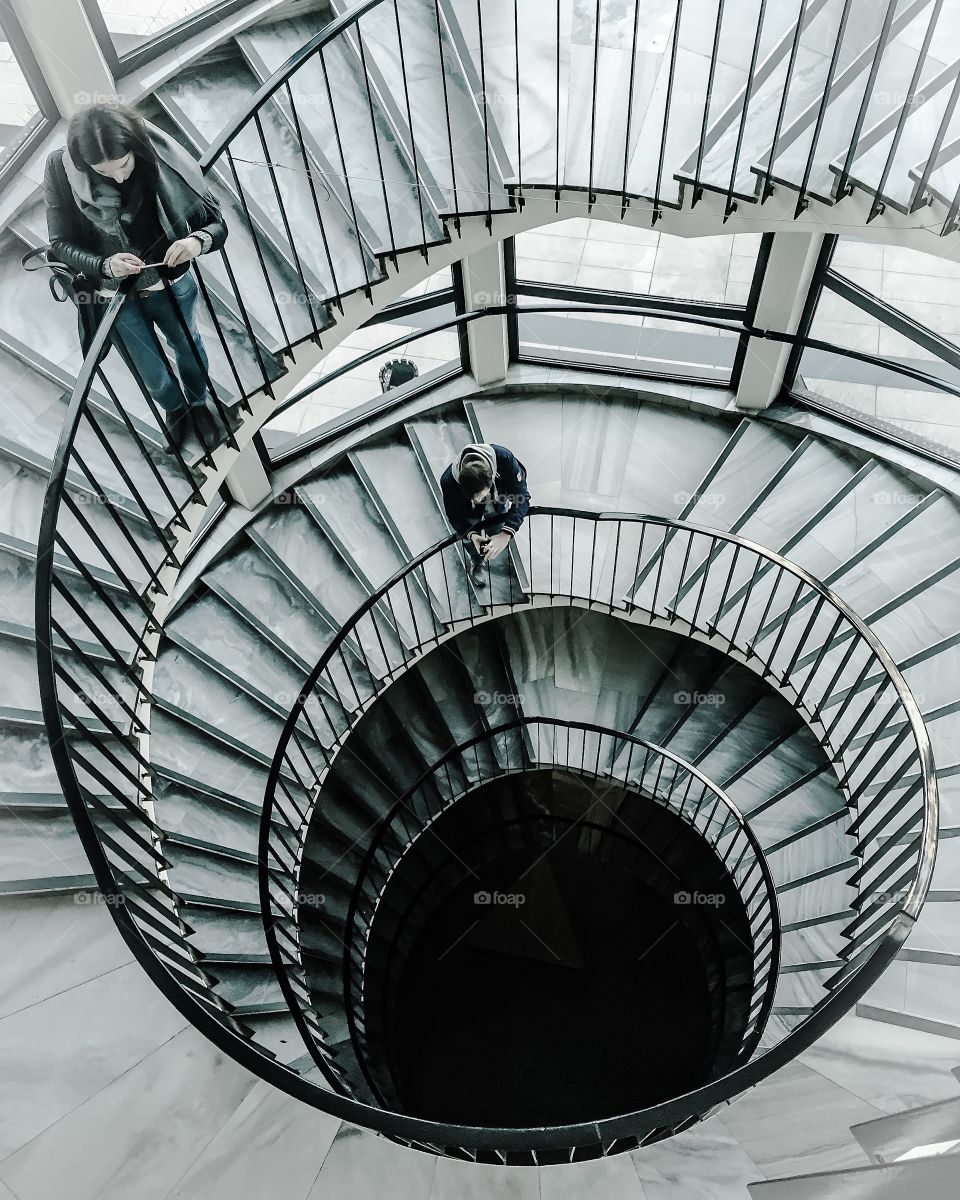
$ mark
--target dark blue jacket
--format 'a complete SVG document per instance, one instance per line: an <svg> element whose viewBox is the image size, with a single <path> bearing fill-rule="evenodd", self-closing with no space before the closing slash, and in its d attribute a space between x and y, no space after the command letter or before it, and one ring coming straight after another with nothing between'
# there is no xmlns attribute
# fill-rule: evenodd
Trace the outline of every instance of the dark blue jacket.
<svg viewBox="0 0 960 1200"><path fill-rule="evenodd" d="M495 452L497 463L497 472L494 483L500 501L495 510L505 512L504 527L516 533L519 529L529 510L530 498L526 480L526 469L508 448L489 442ZM464 535L486 515L481 507L474 508L462 491L458 482L454 478L451 464L443 473L439 481L448 520L455 531Z"/></svg>

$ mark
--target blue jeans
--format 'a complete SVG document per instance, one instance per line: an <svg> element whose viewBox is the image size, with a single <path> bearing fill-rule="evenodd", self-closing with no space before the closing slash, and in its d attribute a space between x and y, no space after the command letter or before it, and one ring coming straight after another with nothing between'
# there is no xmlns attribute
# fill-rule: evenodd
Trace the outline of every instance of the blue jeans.
<svg viewBox="0 0 960 1200"><path fill-rule="evenodd" d="M127 299L120 311L116 324L120 351L154 401L168 413L178 410L185 402L189 405L203 405L207 392L207 355L196 323L197 285L191 275L187 273L170 285L170 295L163 289ZM162 333L176 366L176 372L161 348L157 333Z"/></svg>

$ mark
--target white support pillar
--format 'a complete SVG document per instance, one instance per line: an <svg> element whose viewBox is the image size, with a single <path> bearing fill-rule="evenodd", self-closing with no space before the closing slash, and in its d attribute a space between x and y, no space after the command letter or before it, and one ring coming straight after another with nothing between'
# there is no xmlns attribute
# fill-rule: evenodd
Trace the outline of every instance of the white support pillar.
<svg viewBox="0 0 960 1200"><path fill-rule="evenodd" d="M226 477L226 484L232 498L247 509L253 510L271 495L271 485L256 446L251 440L239 454Z"/></svg>
<svg viewBox="0 0 960 1200"><path fill-rule="evenodd" d="M508 348L507 321L505 316L493 316L473 321L467 327L470 368L478 384L482 386L499 382L505 379L508 365ZM466 310L507 303L502 242L493 241L462 260L462 274Z"/></svg>
<svg viewBox="0 0 960 1200"><path fill-rule="evenodd" d="M797 330L823 240L823 235L797 232L779 232L774 235L753 323L758 328L794 334ZM736 403L738 408L756 410L767 408L776 398L780 391L791 350L791 345L754 337L749 339L737 390Z"/></svg>
<svg viewBox="0 0 960 1200"><path fill-rule="evenodd" d="M47 84L61 114L67 118L90 103L107 102L116 95L116 83L80 0L10 0Z"/></svg>

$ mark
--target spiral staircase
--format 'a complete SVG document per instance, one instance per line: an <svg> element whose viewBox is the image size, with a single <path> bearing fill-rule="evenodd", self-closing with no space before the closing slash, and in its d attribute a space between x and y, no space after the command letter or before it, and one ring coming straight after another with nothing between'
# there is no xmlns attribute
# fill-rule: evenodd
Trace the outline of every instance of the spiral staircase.
<svg viewBox="0 0 960 1200"><path fill-rule="evenodd" d="M212 395L231 431L223 444L164 456L157 411L109 346L117 298L85 363L76 350L72 315L18 259L46 239L41 203L26 180L0 243L2 372L9 384L1 461L4 661L2 852L4 1110L0 1197L407 1196L771 1197L955 1194L947 1158L897 1162L903 1151L957 1137L959 900L956 577L960 528L956 471L872 430L784 402L750 416L727 390L513 363L493 386L462 378L367 408L271 473L271 495L252 512L218 493L258 427L341 338L420 279L513 233L573 213L688 232L871 226L875 236L952 254L957 216L955 12L942 3L757 2L751 22L724 4L537 5L369 1L353 9L280 4L153 88L142 107L201 158L231 227L226 250L198 270ZM432 888L462 883L437 845L485 787L496 796L496 828L463 818L463 847L496 862L511 822L543 854L565 819L606 871L625 870L624 835L663 856L696 834L713 852L746 926L683 915L705 956L715 1060L686 1090L637 1100L631 1114L483 1125L406 1109L390 997ZM520 536L477 590L443 519L436 480L457 449L475 438L508 444L527 466L535 507ZM502 915L491 910L474 951L504 954ZM36 589L40 680L30 614Z"/></svg>

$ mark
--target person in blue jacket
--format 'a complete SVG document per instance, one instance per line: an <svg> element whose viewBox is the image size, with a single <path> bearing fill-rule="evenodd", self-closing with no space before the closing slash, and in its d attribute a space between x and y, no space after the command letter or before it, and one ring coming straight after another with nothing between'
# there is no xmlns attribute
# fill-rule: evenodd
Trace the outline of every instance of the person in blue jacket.
<svg viewBox="0 0 960 1200"><path fill-rule="evenodd" d="M520 528L529 510L530 499L524 466L508 448L494 443L473 443L466 446L440 476L440 484L446 515L453 529L464 537L464 543L472 561L471 578L477 586L485 586L487 572L483 569L504 550ZM503 519L481 530L476 528L483 519L502 514Z"/></svg>

